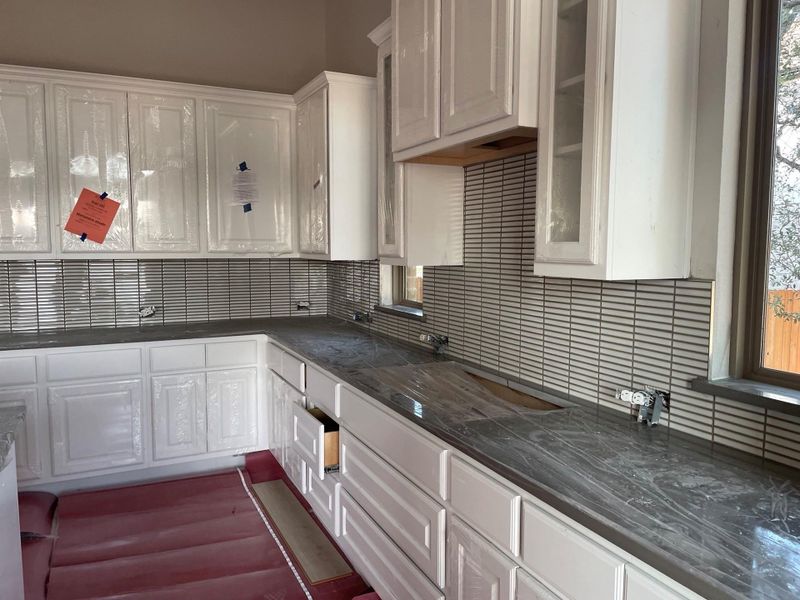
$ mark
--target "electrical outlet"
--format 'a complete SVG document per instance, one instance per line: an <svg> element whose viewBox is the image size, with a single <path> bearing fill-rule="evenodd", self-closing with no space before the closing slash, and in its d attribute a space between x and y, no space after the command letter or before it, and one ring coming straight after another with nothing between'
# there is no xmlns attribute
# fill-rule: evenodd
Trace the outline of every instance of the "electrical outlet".
<svg viewBox="0 0 800 600"><path fill-rule="evenodd" d="M157 311L157 307L154 305L145 306L140 308L138 314L140 318L147 318L155 315Z"/></svg>
<svg viewBox="0 0 800 600"><path fill-rule="evenodd" d="M301 310L310 310L311 305L310 301L298 301L296 304L296 310L300 311Z"/></svg>

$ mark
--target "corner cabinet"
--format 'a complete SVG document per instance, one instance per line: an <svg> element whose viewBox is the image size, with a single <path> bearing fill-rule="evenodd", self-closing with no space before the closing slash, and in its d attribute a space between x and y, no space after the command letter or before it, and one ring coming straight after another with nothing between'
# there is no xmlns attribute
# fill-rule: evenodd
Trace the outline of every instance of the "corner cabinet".
<svg viewBox="0 0 800 600"><path fill-rule="evenodd" d="M532 147L538 122L538 103L541 0L394 0L392 6L393 63L392 84L393 115L392 148L398 162L413 159L435 162L443 159L482 162L501 155L496 153L524 144Z"/></svg>
<svg viewBox="0 0 800 600"><path fill-rule="evenodd" d="M699 60L700 4L691 0L662 1L658 0L543 0L537 199L536 253L534 271L537 275L612 280L688 277L689 271L689 238Z"/></svg>
<svg viewBox="0 0 800 600"><path fill-rule="evenodd" d="M377 130L378 194L377 229L378 255L382 263L409 266L463 265L464 169L457 166L395 163L392 152L393 96L391 21L387 20L368 35L378 47L377 88L378 125Z"/></svg>
<svg viewBox="0 0 800 600"><path fill-rule="evenodd" d="M300 256L330 260L370 260L376 258L376 231L375 78L328 72L323 72L294 95L297 105L297 172L298 247Z"/></svg>
<svg viewBox="0 0 800 600"><path fill-rule="evenodd" d="M208 247L210 252L237 252L290 253L292 249L292 124L295 114L289 102L284 106L205 100L204 105L204 120L207 180L207 209ZM246 202L235 195L236 178L241 177L239 166L243 161L251 172L252 194L249 211L244 210Z"/></svg>

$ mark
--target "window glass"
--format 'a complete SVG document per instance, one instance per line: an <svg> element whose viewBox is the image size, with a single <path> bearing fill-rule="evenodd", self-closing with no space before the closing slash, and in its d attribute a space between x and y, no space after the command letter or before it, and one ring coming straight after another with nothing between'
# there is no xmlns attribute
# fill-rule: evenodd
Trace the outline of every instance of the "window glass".
<svg viewBox="0 0 800 600"><path fill-rule="evenodd" d="M800 3L795 0L783 0L781 4L777 72L775 95L776 101L772 177L772 193L770 214L767 285L765 306L762 357L764 367L781 371L800 373Z"/></svg>
<svg viewBox="0 0 800 600"><path fill-rule="evenodd" d="M405 267L405 287L403 299L407 302L422 304L423 300L423 266Z"/></svg>

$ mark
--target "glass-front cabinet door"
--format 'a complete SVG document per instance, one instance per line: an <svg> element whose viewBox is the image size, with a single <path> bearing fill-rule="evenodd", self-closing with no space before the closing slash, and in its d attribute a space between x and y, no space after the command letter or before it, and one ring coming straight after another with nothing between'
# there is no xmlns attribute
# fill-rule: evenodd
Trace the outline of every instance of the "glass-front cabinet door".
<svg viewBox="0 0 800 600"><path fill-rule="evenodd" d="M402 184L402 164L394 164L392 152L392 72L391 39L380 44L378 51L378 187L378 253L380 257L403 258L403 216L402 195L400 188Z"/></svg>
<svg viewBox="0 0 800 600"><path fill-rule="evenodd" d="M597 222L600 178L601 113L604 72L604 62L601 40L602 15L606 8L606 0L544 0L543 11L538 183L537 204L536 260L542 262L586 263L591 264L598 262L598 235L602 225Z"/></svg>

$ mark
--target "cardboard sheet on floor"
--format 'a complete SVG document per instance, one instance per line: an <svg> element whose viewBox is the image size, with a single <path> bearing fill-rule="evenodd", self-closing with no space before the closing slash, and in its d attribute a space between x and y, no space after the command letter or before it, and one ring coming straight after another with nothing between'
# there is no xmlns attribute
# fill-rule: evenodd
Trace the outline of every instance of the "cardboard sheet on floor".
<svg viewBox="0 0 800 600"><path fill-rule="evenodd" d="M283 539L291 550L309 581L313 584L351 575L352 570L337 549L330 541L282 480L275 480L252 485L253 489Z"/></svg>

